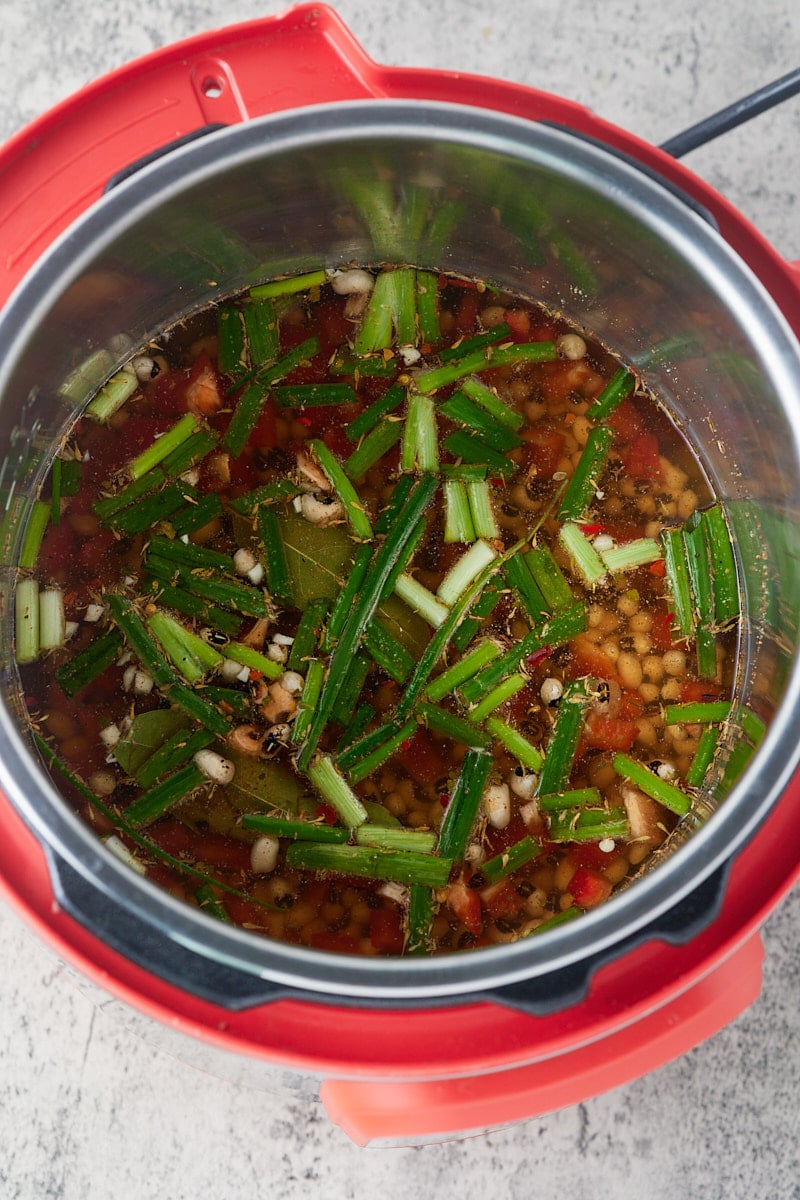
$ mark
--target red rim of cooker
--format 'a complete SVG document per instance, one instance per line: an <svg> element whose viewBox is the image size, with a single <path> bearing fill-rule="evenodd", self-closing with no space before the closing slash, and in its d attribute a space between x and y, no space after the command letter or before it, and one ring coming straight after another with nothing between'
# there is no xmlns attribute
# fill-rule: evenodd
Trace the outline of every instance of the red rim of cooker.
<svg viewBox="0 0 800 1200"><path fill-rule="evenodd" d="M617 149L671 181L712 212L725 239L758 276L799 336L798 267L785 261L727 200L664 153L570 101L516 84L441 71L382 67L369 59L331 8L306 3L274 17L206 33L156 52L103 77L45 114L0 149L0 173L6 204L0 219L0 242L8 248L0 277L0 301L4 301L48 245L100 196L109 178L135 160L209 123L234 123L271 112L328 102L368 98L435 100L486 108L528 119L554 122ZM793 839L793 811L800 797L800 780L794 779L755 838L734 863L720 914L704 932L682 947L650 941L599 969L583 1002L541 1018L483 1002L410 1011L325 1005L335 1015L336 1039L313 1001L284 999L238 1013L224 1011L144 971L87 932L56 905L43 850L1 793L0 887L6 898L56 951L94 981L147 1014L224 1049L268 1059L270 1063L354 1077L390 1073L404 1079L469 1075L557 1057L632 1025L694 987L743 946L800 875ZM743 983L743 1004L752 998Z"/></svg>

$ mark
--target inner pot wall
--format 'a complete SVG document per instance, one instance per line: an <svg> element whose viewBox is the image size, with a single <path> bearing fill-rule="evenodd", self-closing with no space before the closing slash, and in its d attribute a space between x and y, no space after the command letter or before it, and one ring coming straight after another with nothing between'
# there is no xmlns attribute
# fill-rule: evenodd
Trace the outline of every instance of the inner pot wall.
<svg viewBox="0 0 800 1200"><path fill-rule="evenodd" d="M361 961L270 943L225 928L145 884L110 856L59 799L26 748L13 716L17 692L9 604L4 604L2 757L4 789L42 840L96 886L185 946L245 972L334 994L373 996L443 996L548 973L617 942L670 907L734 853L764 818L798 759L792 728L799 684L791 671L798 637L793 575L800 458L796 435L800 380L797 344L767 294L704 219L634 169L566 133L473 109L423 103L370 101L301 111L216 133L155 163L115 190L59 241L18 291L0 319L0 482L7 505L34 498L53 446L81 407L58 394L65 377L100 347L116 346L122 332L132 347L157 335L176 320L262 279L343 263L397 261L474 276L540 300L596 334L625 359L637 364L692 439L738 530L739 561L748 610L739 687L745 705L757 686L777 714L753 764L714 817L667 863L599 910L533 941L432 961ZM409 179L428 192L433 219L412 235L393 218L394 202ZM11 594L16 547L3 546L3 595ZM654 344L677 336L682 348L663 362L649 355ZM447 202L457 217L448 229L435 220ZM380 203L386 182L395 190L391 205Z"/></svg>

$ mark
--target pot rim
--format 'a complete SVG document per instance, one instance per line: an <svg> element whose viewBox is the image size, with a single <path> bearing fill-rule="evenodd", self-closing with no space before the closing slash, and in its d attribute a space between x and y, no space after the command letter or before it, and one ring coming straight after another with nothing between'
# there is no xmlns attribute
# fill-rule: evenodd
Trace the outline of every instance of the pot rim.
<svg viewBox="0 0 800 1200"><path fill-rule="evenodd" d="M416 959L367 959L316 951L256 937L235 927L226 927L139 878L112 855L68 807L35 759L5 704L0 707L0 782L17 811L40 839L102 893L118 900L136 917L201 956L252 976L315 993L385 1001L463 996L553 973L617 945L667 912L740 851L767 816L800 761L800 747L791 727L789 714L800 705L800 676L795 659L783 699L755 758L717 812L667 862L595 910L535 938L469 952ZM800 414L800 354L795 338L771 296L727 243L673 194L609 152L567 132L489 110L443 102L373 99L321 105L267 116L213 133L146 166L103 198L58 239L19 286L0 315L0 346L9 347L0 363L0 395L7 383L16 353L63 289L133 221L220 173L234 160L239 164L310 147L376 139L434 140L549 164L574 181L590 179L606 188L617 205L628 210L724 291L727 303L750 320L756 310L759 333L771 350L773 384L796 415Z"/></svg>

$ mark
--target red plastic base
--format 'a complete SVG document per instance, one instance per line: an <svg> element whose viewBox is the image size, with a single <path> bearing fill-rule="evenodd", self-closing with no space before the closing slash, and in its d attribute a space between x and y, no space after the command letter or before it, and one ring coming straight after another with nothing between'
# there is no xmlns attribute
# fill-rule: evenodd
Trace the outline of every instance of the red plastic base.
<svg viewBox="0 0 800 1200"><path fill-rule="evenodd" d="M0 890L57 952L102 986L154 1018L227 1050L331 1076L322 1093L330 1113L357 1141L418 1140L529 1118L613 1088L675 1057L719 1029L750 1003L760 990L761 945L755 931L800 874L795 838L800 785L795 779L763 828L735 863L722 911L712 926L686 946L645 945L599 971L584 1003L540 1019L486 1003L414 1012L328 1008L323 1022L314 1003L286 1000L242 1013L227 1013L149 975L96 940L56 906L43 852L8 801L0 793ZM657 169L714 212L723 235L762 280L800 335L799 277L726 200L669 157L573 103L512 84L443 72L383 68L369 60L333 11L321 5L303 5L283 15L211 33L159 51L103 78L35 122L0 150L0 244L7 249L0 263L0 303L57 235L98 198L109 176L152 150L209 122L227 122L308 104L374 97L438 100L490 108L531 120L548 119L592 135ZM335 1044L327 1033L333 1018L337 1029Z"/></svg>

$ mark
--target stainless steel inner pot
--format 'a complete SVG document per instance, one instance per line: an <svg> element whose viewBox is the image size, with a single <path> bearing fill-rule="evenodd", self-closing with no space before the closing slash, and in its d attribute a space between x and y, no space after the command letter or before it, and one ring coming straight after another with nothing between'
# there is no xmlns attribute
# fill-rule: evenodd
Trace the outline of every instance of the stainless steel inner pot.
<svg viewBox="0 0 800 1200"><path fill-rule="evenodd" d="M52 247L0 314L0 490L7 513L19 514L35 497L54 447L96 384L131 352L179 319L261 280L320 267L395 261L474 276L541 302L596 334L624 359L637 365L691 440L734 528L746 610L736 700L769 717L767 734L741 776L721 758L713 791L702 798L680 848L605 906L539 937L505 946L426 960L357 960L275 943L223 926L149 885L110 855L61 800L31 751L20 723L11 611L18 548L17 523L6 520L2 562L2 708L0 712L0 784L48 853L57 898L115 913L106 935L136 955L152 936L199 961L201 976L234 975L360 1002L430 1002L535 979L546 981L603 951L612 951L684 900L743 847L774 804L797 765L798 507L800 500L800 356L796 340L765 289L704 218L670 190L611 153L568 132L472 108L421 102L369 100L290 112L217 132L169 154L116 187ZM414 228L397 219L396 202L410 179L429 192L432 219ZM455 223L436 221L444 201L455 204ZM734 720L725 745L741 744L743 734Z"/></svg>

